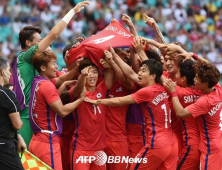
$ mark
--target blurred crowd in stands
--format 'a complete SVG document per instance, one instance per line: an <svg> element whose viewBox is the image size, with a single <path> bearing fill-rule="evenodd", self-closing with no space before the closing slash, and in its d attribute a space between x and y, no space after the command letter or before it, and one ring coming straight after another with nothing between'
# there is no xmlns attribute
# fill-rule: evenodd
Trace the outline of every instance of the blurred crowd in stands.
<svg viewBox="0 0 222 170"><path fill-rule="evenodd" d="M100 31L110 23L111 18L115 18L122 23L121 18L121 14L128 14L131 18L139 35L154 39L155 39L155 31L144 23L145 18L143 16L144 13L154 18L168 43L178 41L186 45L188 50L196 53L212 63L216 64L221 72L222 74L222 0L88 0L91 4L81 13L77 14L69 24L60 37L52 44L52 48L58 57L58 61L59 69L65 66L62 55L62 49L71 42L75 42L77 37L84 35L88 37ZM42 31L41 37L44 37L57 22L76 4L81 0L0 0L0 56L7 57L11 63L18 52L21 48L18 42L18 36L20 29L26 25L32 25L41 27Z"/></svg>

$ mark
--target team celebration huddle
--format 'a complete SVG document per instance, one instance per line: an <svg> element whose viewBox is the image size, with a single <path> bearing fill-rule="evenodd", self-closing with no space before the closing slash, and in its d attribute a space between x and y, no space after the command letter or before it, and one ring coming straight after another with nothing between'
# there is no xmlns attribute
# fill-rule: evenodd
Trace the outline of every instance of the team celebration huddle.
<svg viewBox="0 0 222 170"><path fill-rule="evenodd" d="M17 56L13 68L13 91L3 86L9 83L10 76L9 65L5 58L0 57L0 95L1 99L0 130L0 170L24 169L18 151L23 153L26 149L51 168L57 170L177 170L222 170L222 90L219 83L220 75L218 68L193 52L188 52L185 46L177 41L167 44L155 20L144 14L146 25L155 30L157 41L138 36L136 28L128 15L123 14L121 22L125 24L126 28L113 18L108 26L98 33L87 38L78 36L77 41L67 45L63 50L63 58L67 68L58 72L57 57L50 45L60 36L74 15L84 10L84 6L90 6L90 2L84 1L79 3L64 16L51 30L45 38L40 37L41 29L34 26L26 26L20 30L19 37L21 51Z"/></svg>

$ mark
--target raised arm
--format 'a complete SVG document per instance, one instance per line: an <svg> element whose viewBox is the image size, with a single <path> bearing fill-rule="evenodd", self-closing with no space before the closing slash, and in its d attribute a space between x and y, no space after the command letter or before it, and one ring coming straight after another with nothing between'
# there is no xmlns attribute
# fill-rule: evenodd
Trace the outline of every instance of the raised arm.
<svg viewBox="0 0 222 170"><path fill-rule="evenodd" d="M137 84L138 82L138 76L129 65L124 62L116 53L113 53L113 58L116 64L117 63L118 65L121 69L125 76L131 80L135 83Z"/></svg>
<svg viewBox="0 0 222 170"><path fill-rule="evenodd" d="M137 32L133 24L131 19L128 15L124 14L123 13L122 20L128 27L129 27L130 31L134 36L138 36Z"/></svg>
<svg viewBox="0 0 222 170"><path fill-rule="evenodd" d="M165 87L169 88L168 89L171 93L172 101L174 108L175 111L178 118L179 116L179 118L191 116L191 114L187 108L183 108L183 107L180 102L177 95L176 88L176 84L170 79L165 79L164 83L163 83Z"/></svg>
<svg viewBox="0 0 222 170"><path fill-rule="evenodd" d="M67 13L59 23L55 25L49 33L39 44L39 50L41 51L45 51L45 50L54 40L58 38L67 25L74 15L75 14L79 12L83 9L84 9L84 6L89 5L89 2L85 1L81 2L79 2L76 6Z"/></svg>
<svg viewBox="0 0 222 170"><path fill-rule="evenodd" d="M45 38L39 42L38 47L37 46L35 50L31 50L33 51L32 53L35 53L35 51L39 50L40 51L44 51L48 48L47 47L51 45L54 40L58 38L67 25L74 15L74 14L80 12L83 8L84 10L84 6L89 5L89 2L84 1L79 3L76 6L68 12L59 23L56 24ZM27 62L31 64L32 64L32 59L34 54L32 55L28 55L30 54L26 55L25 55L23 59ZM31 51L30 50L26 50L29 51Z"/></svg>
<svg viewBox="0 0 222 170"><path fill-rule="evenodd" d="M133 82L127 79L127 78L122 71L119 66L115 63L113 59L113 55L111 54L115 53L114 49L110 46L110 52L107 52L106 59L106 60L109 64L113 70L118 80L120 80L125 87L130 90L133 90L134 86Z"/></svg>
<svg viewBox="0 0 222 170"><path fill-rule="evenodd" d="M109 106L121 106L131 104L136 103L134 99L129 95L122 97L118 97L114 98L106 99L93 100L86 97L85 97L84 101L87 102L97 105L101 104Z"/></svg>
<svg viewBox="0 0 222 170"><path fill-rule="evenodd" d="M135 49L142 61L144 61L148 59L148 56L146 56L145 50L147 42L145 40L143 43L142 38L142 37L137 36L135 37L134 38L134 43L131 42L132 45Z"/></svg>
<svg viewBox="0 0 222 170"><path fill-rule="evenodd" d="M111 88L114 82L114 72L112 68L106 68L106 70L104 76L104 82L108 88L108 89L112 89Z"/></svg>
<svg viewBox="0 0 222 170"><path fill-rule="evenodd" d="M158 42L165 44L166 44L166 42L163 35L154 19L150 17L146 16L148 15L143 14L146 18L146 19L145 23L149 26L153 28L155 29L153 30L155 30Z"/></svg>
<svg viewBox="0 0 222 170"><path fill-rule="evenodd" d="M79 76L78 81L76 85L76 87L75 85L72 93L73 98L79 97L80 93L84 90L86 82L86 77L90 74L89 69L90 71L91 66L85 68L81 71L81 75Z"/></svg>

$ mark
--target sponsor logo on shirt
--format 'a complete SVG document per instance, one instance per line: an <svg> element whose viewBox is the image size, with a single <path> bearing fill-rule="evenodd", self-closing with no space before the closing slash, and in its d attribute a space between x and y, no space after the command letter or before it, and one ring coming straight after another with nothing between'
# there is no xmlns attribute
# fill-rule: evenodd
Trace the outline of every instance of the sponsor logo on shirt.
<svg viewBox="0 0 222 170"><path fill-rule="evenodd" d="M109 95L110 98L113 98L115 96L113 95Z"/></svg>
<svg viewBox="0 0 222 170"><path fill-rule="evenodd" d="M107 156L105 152L101 151L97 151L91 156L79 156L79 157L76 161L76 163L92 163L92 162L96 164L97 165L101 166L105 164L106 163L132 163L147 163L148 161L148 159L146 158L141 158L135 157L137 158L131 158L128 156Z"/></svg>
<svg viewBox="0 0 222 170"><path fill-rule="evenodd" d="M212 116L219 110L222 103L222 102L220 102L214 107L213 108L210 112L207 113L211 116Z"/></svg>
<svg viewBox="0 0 222 170"><path fill-rule="evenodd" d="M168 98L168 97L167 93L162 93L160 94L155 98L152 100L152 103L155 105L157 105L166 98Z"/></svg>
<svg viewBox="0 0 222 170"><path fill-rule="evenodd" d="M99 93L95 96L98 98L101 98L102 97L101 93Z"/></svg>
<svg viewBox="0 0 222 170"><path fill-rule="evenodd" d="M122 91L122 87L121 87L117 89L116 92L121 92Z"/></svg>

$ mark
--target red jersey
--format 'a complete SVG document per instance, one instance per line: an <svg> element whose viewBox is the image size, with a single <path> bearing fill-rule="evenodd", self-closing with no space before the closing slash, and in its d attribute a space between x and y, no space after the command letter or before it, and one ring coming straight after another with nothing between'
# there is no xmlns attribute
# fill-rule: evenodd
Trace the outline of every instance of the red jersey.
<svg viewBox="0 0 222 170"><path fill-rule="evenodd" d="M168 79L170 79L174 82L176 82L176 78L172 79L170 74L168 72L164 71L163 70L163 75Z"/></svg>
<svg viewBox="0 0 222 170"><path fill-rule="evenodd" d="M127 141L126 130L126 117L128 106L129 105L123 105L125 106L114 107L106 106L106 140L109 141ZM124 96L129 95L129 91L120 81L116 81L113 85L111 89L109 90L108 91L106 98L120 97Z"/></svg>
<svg viewBox="0 0 222 170"><path fill-rule="evenodd" d="M72 137L72 141L70 147L71 149L78 150L86 151L93 150L98 150L106 147L106 140L105 119L105 105L100 105L96 106L89 103L83 101L73 113L73 116L75 120L76 124L76 128ZM106 98L106 93L108 89L103 80L96 88L97 89L93 92L86 91L86 95L87 97L94 100L98 99L102 99ZM69 91L70 100L74 100L72 94L73 88Z"/></svg>
<svg viewBox="0 0 222 170"><path fill-rule="evenodd" d="M168 90L166 89L169 95L169 103L171 111L171 126L174 133L177 137L180 136L182 136L182 132L180 131L182 131L179 125L180 125L180 119L178 119L174 110L173 103L172 104L172 99ZM163 75L168 79L170 79L174 82L176 82L176 78L172 79L169 73L165 71L163 71Z"/></svg>
<svg viewBox="0 0 222 170"><path fill-rule="evenodd" d="M42 130L55 131L57 130L57 126L55 120L55 119L57 115L56 112L48 105L58 100L60 100L60 97L56 88L53 83L47 80L45 80L38 83L38 91L35 92L36 97L36 101L34 106L33 104L33 118L35 122ZM49 142L49 133L34 133L33 136L33 140L43 141L45 142ZM57 136L53 135L52 136L52 142L54 142L59 143L59 139Z"/></svg>
<svg viewBox="0 0 222 170"><path fill-rule="evenodd" d="M193 104L188 106L187 108L194 118L195 117L196 117L198 125L200 132L200 141L199 148L202 153L207 154L211 154L216 153L222 151L222 88L217 85L213 87L215 88L215 90L209 94L205 94L199 97L199 99Z"/></svg>
<svg viewBox="0 0 222 170"><path fill-rule="evenodd" d="M145 123L146 129L145 128L146 136L146 146L148 145L149 148L160 148L172 145L176 142L176 139L173 133L171 128L170 117L170 109L168 100L168 96L166 91L162 86L158 84L154 84L154 85L143 88L139 90L135 93L131 95L137 104L141 103L141 108L145 119Z"/></svg>
<svg viewBox="0 0 222 170"><path fill-rule="evenodd" d="M183 137L183 141L185 146L192 145L199 145L199 137L200 139L199 130L196 118L189 116L190 117L185 117L181 119L181 126ZM202 92L201 91L189 88L190 87L185 88L177 86L176 85L176 89L178 96L178 98L181 104L184 108L196 102L196 101L202 94Z"/></svg>

